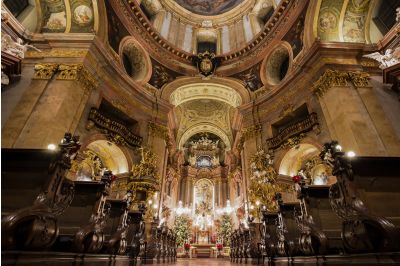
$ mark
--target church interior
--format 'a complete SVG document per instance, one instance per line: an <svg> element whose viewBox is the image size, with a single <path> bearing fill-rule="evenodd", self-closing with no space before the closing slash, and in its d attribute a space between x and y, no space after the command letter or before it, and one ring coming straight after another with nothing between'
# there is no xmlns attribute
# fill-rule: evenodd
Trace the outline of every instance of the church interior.
<svg viewBox="0 0 400 266"><path fill-rule="evenodd" d="M400 265L400 2L396 0L1 0L1 260L4 265L191 265Z"/></svg>

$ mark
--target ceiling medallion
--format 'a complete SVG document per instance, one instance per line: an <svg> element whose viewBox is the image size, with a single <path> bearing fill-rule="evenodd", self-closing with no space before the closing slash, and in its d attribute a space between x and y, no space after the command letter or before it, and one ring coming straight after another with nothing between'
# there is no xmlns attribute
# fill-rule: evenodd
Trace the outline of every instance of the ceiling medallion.
<svg viewBox="0 0 400 266"><path fill-rule="evenodd" d="M196 56L193 57L193 61L196 65L200 74L206 77L213 75L217 66L218 61L214 53L211 53L207 51L203 53L200 53Z"/></svg>

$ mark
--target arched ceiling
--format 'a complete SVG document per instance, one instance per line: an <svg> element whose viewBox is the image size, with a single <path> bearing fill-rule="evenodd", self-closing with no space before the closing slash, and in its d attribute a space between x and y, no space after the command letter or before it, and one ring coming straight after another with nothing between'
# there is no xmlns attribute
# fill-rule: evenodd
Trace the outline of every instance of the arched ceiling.
<svg viewBox="0 0 400 266"><path fill-rule="evenodd" d="M177 135L177 139L178 147L181 148L188 139L195 134L203 132L209 132L218 136L222 139L229 149L231 145L232 141L231 123L234 112L234 108L224 102L210 99L197 99L180 104L176 110L177 120L179 121L179 125Z"/></svg>
<svg viewBox="0 0 400 266"><path fill-rule="evenodd" d="M207 99L219 101L223 102L232 106L233 107L237 107L242 104L242 100L240 94L233 89L227 86L221 84L205 83L194 83L185 85L178 88L170 95L170 103L176 106L186 102L191 101L198 99Z"/></svg>

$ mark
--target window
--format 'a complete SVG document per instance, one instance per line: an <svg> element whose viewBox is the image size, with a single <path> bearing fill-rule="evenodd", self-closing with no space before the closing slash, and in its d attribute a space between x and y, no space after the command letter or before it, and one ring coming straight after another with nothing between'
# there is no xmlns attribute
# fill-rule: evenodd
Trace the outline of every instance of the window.
<svg viewBox="0 0 400 266"><path fill-rule="evenodd" d="M29 5L29 4L28 0L4 0L4 3L13 15L14 17L18 17Z"/></svg>

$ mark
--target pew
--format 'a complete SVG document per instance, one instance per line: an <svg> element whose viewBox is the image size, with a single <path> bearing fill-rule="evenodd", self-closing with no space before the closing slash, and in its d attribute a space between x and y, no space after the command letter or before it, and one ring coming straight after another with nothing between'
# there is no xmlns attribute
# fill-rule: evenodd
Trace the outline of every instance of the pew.
<svg viewBox="0 0 400 266"><path fill-rule="evenodd" d="M79 138L66 132L58 151L23 149L2 149L2 183L3 187L2 196L3 203L2 210L2 245L3 249L16 250L38 250L51 247L58 237L59 225L57 217L64 212L71 202L74 194L74 188L72 183L65 179L65 173L71 166L71 160L76 154L80 147Z"/></svg>
<svg viewBox="0 0 400 266"><path fill-rule="evenodd" d="M333 184L330 190L330 202L333 209L342 220L342 240L346 251L350 253L379 252L400 251L400 232L398 227L399 205L398 201L400 193L396 184L398 184L398 167L400 158L356 157L351 158L345 155L336 141L325 144L320 156L325 159L327 163L333 166L333 173L337 178L337 183Z"/></svg>

